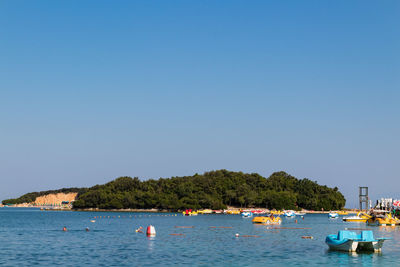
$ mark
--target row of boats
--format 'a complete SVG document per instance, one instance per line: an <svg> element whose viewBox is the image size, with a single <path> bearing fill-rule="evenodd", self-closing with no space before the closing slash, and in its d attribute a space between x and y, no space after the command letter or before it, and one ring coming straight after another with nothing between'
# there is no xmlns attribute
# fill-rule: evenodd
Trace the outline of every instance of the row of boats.
<svg viewBox="0 0 400 267"><path fill-rule="evenodd" d="M343 218L343 221L349 222L353 222L366 223L371 226L392 226L399 225L400 223L400 219L399 219L394 216L392 216L391 212L387 211L377 210L372 210L368 212L360 212L356 214L358 215L352 216L348 216ZM340 214L333 212L328 213L329 218L338 218Z"/></svg>
<svg viewBox="0 0 400 267"><path fill-rule="evenodd" d="M244 218L248 218L252 217L256 215L268 214L276 216L283 216L287 217L304 216L306 213L290 210L278 211L274 210L270 211L266 210L215 210L207 209L195 211L189 209L184 211L182 215L189 216L195 216L201 214L227 214L240 215ZM369 212L360 212L356 215L344 217L342 221L351 222L363 222L369 225L374 226L394 226L400 224L400 219L397 218L391 215L391 213L387 211L380 211L373 210ZM344 211L336 211L334 212L329 212L328 217L333 219L338 218L342 215L348 215L348 212Z"/></svg>

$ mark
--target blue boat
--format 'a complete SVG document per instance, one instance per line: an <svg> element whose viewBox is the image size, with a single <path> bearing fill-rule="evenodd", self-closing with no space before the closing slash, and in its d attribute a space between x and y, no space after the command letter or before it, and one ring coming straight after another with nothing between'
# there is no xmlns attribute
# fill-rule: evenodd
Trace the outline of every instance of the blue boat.
<svg viewBox="0 0 400 267"><path fill-rule="evenodd" d="M292 210L288 210L284 212L284 216L289 217L295 217L296 215L294 211Z"/></svg>
<svg viewBox="0 0 400 267"><path fill-rule="evenodd" d="M242 218L251 218L253 215L253 213L249 211L250 212L242 212L241 214Z"/></svg>
<svg viewBox="0 0 400 267"><path fill-rule="evenodd" d="M339 214L335 212L330 212L328 215L328 217L333 219L334 218L338 218L339 216Z"/></svg>
<svg viewBox="0 0 400 267"><path fill-rule="evenodd" d="M382 248L383 242L388 238L374 238L372 231L362 231L360 235L354 232L346 230L340 230L337 235L332 234L327 236L325 241L331 250L334 250L350 252L367 251L380 252Z"/></svg>

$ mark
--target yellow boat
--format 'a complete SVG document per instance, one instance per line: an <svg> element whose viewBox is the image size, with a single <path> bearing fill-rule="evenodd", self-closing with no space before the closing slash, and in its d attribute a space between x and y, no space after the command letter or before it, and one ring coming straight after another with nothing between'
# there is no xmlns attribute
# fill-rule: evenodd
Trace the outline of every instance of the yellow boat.
<svg viewBox="0 0 400 267"><path fill-rule="evenodd" d="M373 216L371 216L365 213L361 212L358 212L356 216L352 216L346 217L343 218L343 221L350 222L365 222Z"/></svg>
<svg viewBox="0 0 400 267"><path fill-rule="evenodd" d="M280 211L272 210L270 213L274 215L284 215L284 212L279 210Z"/></svg>
<svg viewBox="0 0 400 267"><path fill-rule="evenodd" d="M281 224L282 221L280 217L255 217L252 221L253 223L260 224Z"/></svg>
<svg viewBox="0 0 400 267"><path fill-rule="evenodd" d="M198 214L198 212L196 211L192 211L187 213L186 212L182 212L183 216L197 216Z"/></svg>
<svg viewBox="0 0 400 267"><path fill-rule="evenodd" d="M350 214L346 211L338 211L336 212L340 215L347 215Z"/></svg>
<svg viewBox="0 0 400 267"><path fill-rule="evenodd" d="M205 209L203 210L199 210L197 211L199 215L200 214L211 214L212 212L212 210L210 209Z"/></svg>
<svg viewBox="0 0 400 267"><path fill-rule="evenodd" d="M391 216L391 214L387 214L386 216L380 215L382 216L374 216L367 220L367 224L370 226L394 226L400 224L400 220Z"/></svg>
<svg viewBox="0 0 400 267"><path fill-rule="evenodd" d="M227 209L226 214L236 215L241 214L240 210L228 210Z"/></svg>

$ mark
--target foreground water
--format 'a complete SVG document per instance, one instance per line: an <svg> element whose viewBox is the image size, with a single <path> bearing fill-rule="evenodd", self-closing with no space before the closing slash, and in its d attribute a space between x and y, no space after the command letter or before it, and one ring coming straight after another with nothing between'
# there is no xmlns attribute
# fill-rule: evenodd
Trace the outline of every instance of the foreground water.
<svg viewBox="0 0 400 267"><path fill-rule="evenodd" d="M37 209L7 208L0 208L0 266L30 266L34 265L45 266L164 266L173 265L212 266L280 266L288 265L295 266L344 266L348 265L369 266L400 265L398 256L400 251L400 227L371 227L376 237L391 237L392 239L385 242L382 253L363 254L334 252L328 251L324 241L326 236L345 228L368 228L365 224L347 223L337 220L328 219L326 214L306 214L303 221L300 217L288 219L284 218L281 227L312 228L310 229L276 229L270 226L253 225L250 219L244 219L237 215L203 215L188 217L173 213L163 214L139 213L93 212L41 211ZM145 227L150 224L155 226L157 233L155 238L147 238L144 234L136 233L135 229L141 226ZM235 237L236 232L242 235L255 235L260 237ZM301 236L313 236L314 239L302 239ZM175 226L195 226L192 228L179 228ZM61 231L64 226L68 228L67 232ZM84 231L86 227L90 228L89 232Z"/></svg>

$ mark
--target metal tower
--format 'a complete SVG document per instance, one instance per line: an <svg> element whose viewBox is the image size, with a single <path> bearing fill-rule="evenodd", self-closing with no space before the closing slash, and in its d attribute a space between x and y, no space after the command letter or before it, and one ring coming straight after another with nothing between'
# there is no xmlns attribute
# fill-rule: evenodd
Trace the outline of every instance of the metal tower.
<svg viewBox="0 0 400 267"><path fill-rule="evenodd" d="M369 209L368 208L368 199L369 201L368 192L368 187L359 187L359 196L360 210L363 210L363 202L365 205L365 210Z"/></svg>

